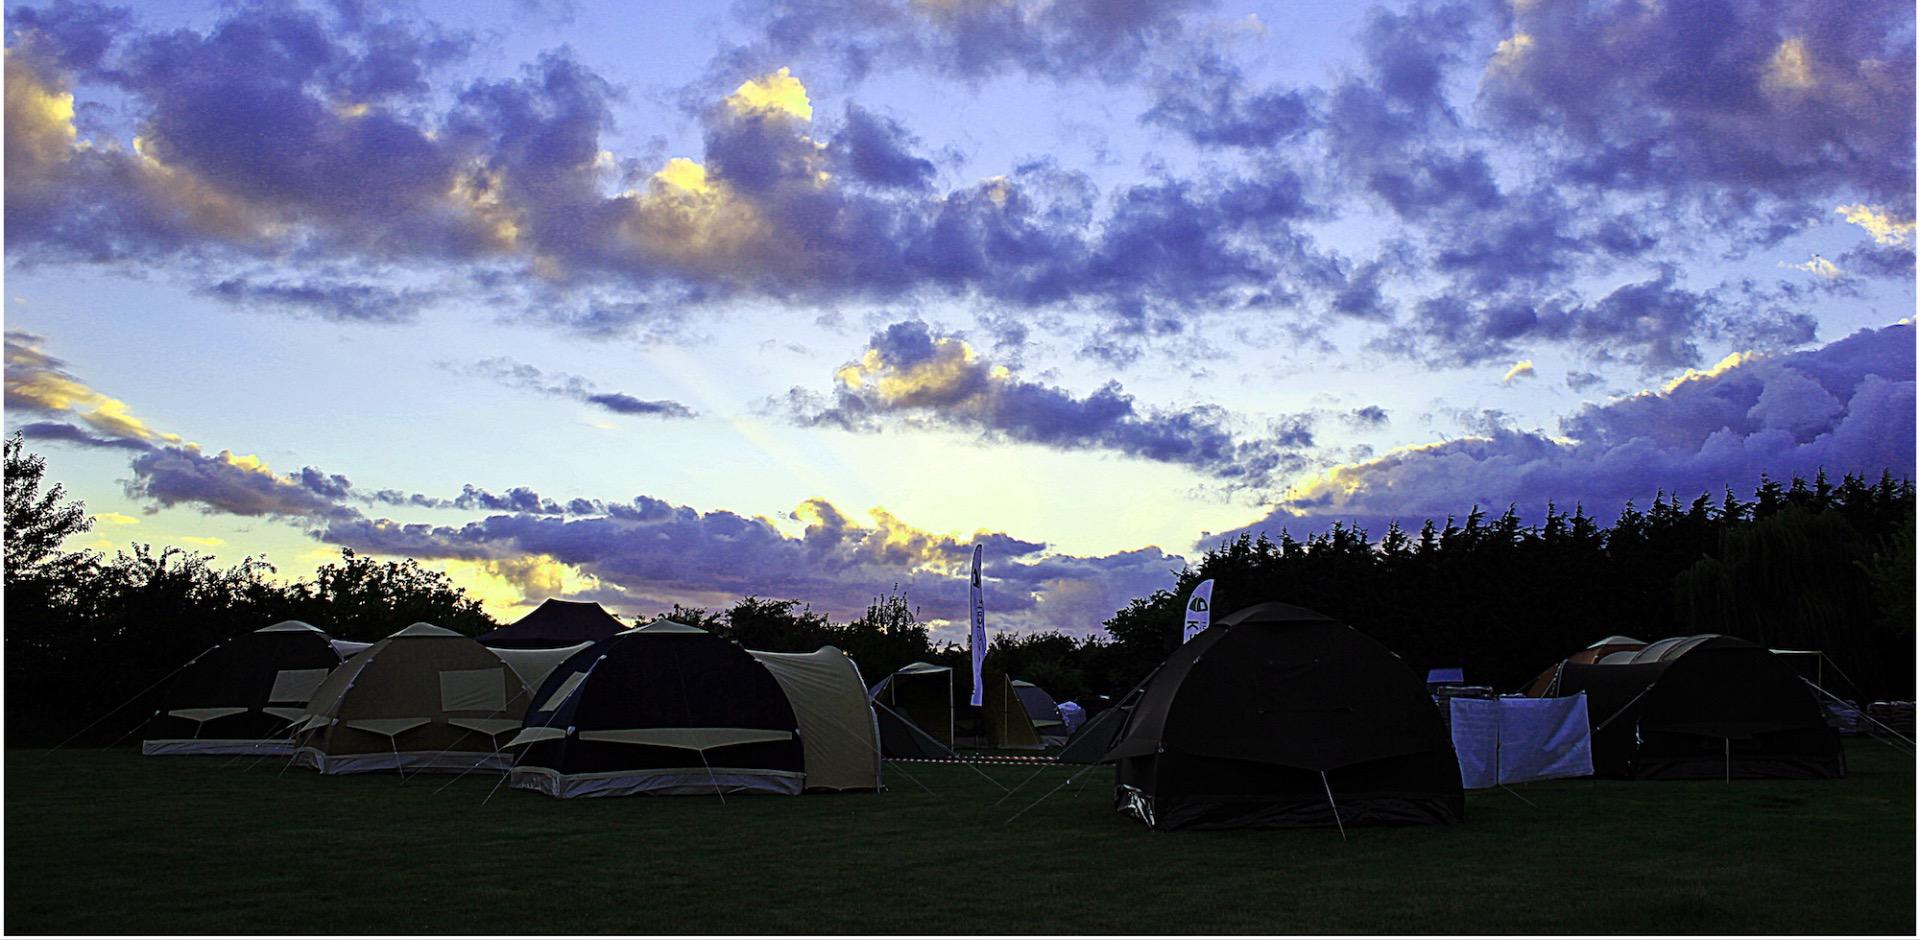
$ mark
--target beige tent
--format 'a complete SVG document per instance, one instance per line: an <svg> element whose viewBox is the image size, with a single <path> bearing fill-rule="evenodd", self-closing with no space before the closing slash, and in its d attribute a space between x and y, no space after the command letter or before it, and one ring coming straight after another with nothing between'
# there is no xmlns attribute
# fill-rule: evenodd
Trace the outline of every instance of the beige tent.
<svg viewBox="0 0 1920 940"><path fill-rule="evenodd" d="M297 724L295 762L331 774L393 770L424 771L507 770L512 758L497 749L518 728L529 697L524 681L498 656L474 640L431 624L416 623L370 646L335 669L311 695L305 720Z"/></svg>
<svg viewBox="0 0 1920 940"><path fill-rule="evenodd" d="M981 731L989 747L1005 749L1040 749L1044 746L1040 735L1019 696L1014 682L1002 673L997 680L986 679L980 718Z"/></svg>
<svg viewBox="0 0 1920 940"><path fill-rule="evenodd" d="M804 751L806 789L869 790L880 788L881 752L875 716L856 664L838 648L825 646L810 654L748 651L777 679L796 717Z"/></svg>

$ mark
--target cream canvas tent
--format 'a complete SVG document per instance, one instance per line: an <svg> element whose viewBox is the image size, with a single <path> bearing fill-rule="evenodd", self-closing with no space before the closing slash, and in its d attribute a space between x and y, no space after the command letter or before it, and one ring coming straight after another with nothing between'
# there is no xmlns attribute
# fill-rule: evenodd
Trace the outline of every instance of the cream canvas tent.
<svg viewBox="0 0 1920 940"><path fill-rule="evenodd" d="M806 790L876 790L880 788L881 752L877 720L856 664L838 648L826 645L815 652L803 654L750 651L750 655L766 667L783 689L796 717L804 753Z"/></svg>
<svg viewBox="0 0 1920 940"><path fill-rule="evenodd" d="M416 623L370 646L335 669L314 692L297 730L295 762L331 774L394 770L425 771L505 770L511 759L498 748L519 725L528 697L523 680L497 655L473 640L432 624Z"/></svg>

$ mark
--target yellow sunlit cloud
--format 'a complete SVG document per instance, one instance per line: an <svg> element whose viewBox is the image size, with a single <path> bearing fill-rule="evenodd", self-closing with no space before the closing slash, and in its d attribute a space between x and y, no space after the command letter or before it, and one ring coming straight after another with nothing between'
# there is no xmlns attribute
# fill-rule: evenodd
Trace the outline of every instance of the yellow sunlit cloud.
<svg viewBox="0 0 1920 940"><path fill-rule="evenodd" d="M1829 260L1818 255L1814 255L1808 261L1798 264L1779 263L1781 267L1795 270L1799 270L1827 280L1835 280L1843 276L1844 272Z"/></svg>
<svg viewBox="0 0 1920 940"><path fill-rule="evenodd" d="M434 563L429 567L438 567L497 619L504 620L516 619L548 597L562 596L602 588L601 580L548 555L538 554L516 558L474 561L451 559Z"/></svg>
<svg viewBox="0 0 1920 940"><path fill-rule="evenodd" d="M1517 32L1510 37L1501 41L1497 46L1492 58L1492 66L1499 68L1513 68L1518 66L1523 58L1534 45L1534 39L1529 33Z"/></svg>
<svg viewBox="0 0 1920 940"><path fill-rule="evenodd" d="M517 214L503 202L501 194L504 186L503 173L476 161L467 171L457 174L447 195L459 210L474 220L491 248L503 251L513 250L519 242L521 231Z"/></svg>
<svg viewBox="0 0 1920 940"><path fill-rule="evenodd" d="M76 144L77 133L74 124L74 96L53 86L37 75L10 48L5 51L4 86L4 117L7 141L6 177L9 181L31 178L66 159Z"/></svg>
<svg viewBox="0 0 1920 940"><path fill-rule="evenodd" d="M654 179L671 188L694 194L704 194L712 191L705 166L691 159L676 157L669 160L663 168L654 174Z"/></svg>
<svg viewBox="0 0 1920 940"><path fill-rule="evenodd" d="M205 547L217 547L225 544L225 540L217 537L205 536L178 536L177 541Z"/></svg>
<svg viewBox="0 0 1920 940"><path fill-rule="evenodd" d="M807 121L811 121L813 110L804 86L799 79L792 76L788 68L782 67L772 74L743 82L725 102L739 114L762 113L786 114Z"/></svg>
<svg viewBox="0 0 1920 940"><path fill-rule="evenodd" d="M6 395L9 399L26 402L46 411L68 412L100 431L118 437L145 440L157 439L178 442L179 436L155 431L141 419L131 414L126 403L101 393L80 382L51 371L51 361L37 349L9 340L4 383Z"/></svg>
<svg viewBox="0 0 1920 940"><path fill-rule="evenodd" d="M1795 36L1783 41L1769 60L1763 82L1770 89L1802 90L1813 87L1814 81L1811 70L1811 61L1803 40Z"/></svg>
<svg viewBox="0 0 1920 940"><path fill-rule="evenodd" d="M93 518L97 524L108 525L138 525L141 521L136 517L116 512L104 512L95 514Z"/></svg>
<svg viewBox="0 0 1920 940"><path fill-rule="evenodd" d="M1519 378L1535 376L1535 367L1532 359L1524 359L1515 363L1507 370L1502 379L1502 384L1510 384Z"/></svg>
<svg viewBox="0 0 1920 940"><path fill-rule="evenodd" d="M1685 384L1715 377L1755 359L1756 353L1749 351L1736 351L1728 355L1714 365L1703 371L1689 368L1681 375L1664 384L1661 390L1661 394L1670 394Z"/></svg>
<svg viewBox="0 0 1920 940"><path fill-rule="evenodd" d="M1871 235L1876 243L1882 245L1904 245L1909 243L1915 229L1915 220L1902 221L1892 216L1885 208L1858 204L1837 206L1835 212L1842 215L1846 221L1859 226Z"/></svg>

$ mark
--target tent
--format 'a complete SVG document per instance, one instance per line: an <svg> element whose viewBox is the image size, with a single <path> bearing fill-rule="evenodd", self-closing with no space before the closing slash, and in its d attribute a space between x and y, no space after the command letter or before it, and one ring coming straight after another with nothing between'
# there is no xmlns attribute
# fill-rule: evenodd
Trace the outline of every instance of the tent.
<svg viewBox="0 0 1920 940"><path fill-rule="evenodd" d="M1461 778L1451 743L1420 676L1378 642L1315 611L1269 602L1238 611L1177 649L1147 681L1105 760L1116 763L1116 807L1158 830L1455 823L1465 815Z"/></svg>
<svg viewBox="0 0 1920 940"><path fill-rule="evenodd" d="M1734 637L1707 634L1664 639L1636 649L1617 650L1588 663L1568 661L1557 667L1545 695L1588 694L1595 775L1641 779L1830 778L1844 776L1844 759L1837 734L1828 726L1816 697L1788 663L1764 648Z"/></svg>
<svg viewBox="0 0 1920 940"><path fill-rule="evenodd" d="M428 623L416 623L377 642L340 665L315 690L297 732L295 762L331 774L383 771L463 771L476 768L504 770L510 761L498 746L517 728L528 697L523 681L495 654L471 638Z"/></svg>
<svg viewBox="0 0 1920 940"><path fill-rule="evenodd" d="M1070 739L1086 721L1086 712L1077 702L1071 700L1057 704L1057 708L1060 714L1066 735Z"/></svg>
<svg viewBox="0 0 1920 940"><path fill-rule="evenodd" d="M884 678L873 688L870 698L912 724L949 750L955 745L955 717L953 703L953 669L915 661Z"/></svg>
<svg viewBox="0 0 1920 940"><path fill-rule="evenodd" d="M1069 733L1065 717L1052 696L1039 686L1023 680L1012 680L1012 688L1036 731L1043 746L1050 748L1064 746Z"/></svg>
<svg viewBox="0 0 1920 940"><path fill-rule="evenodd" d="M146 726L141 753L148 755L197 754L290 754L292 726L305 714L308 698L343 658L326 633L301 621L283 621L220 644L197 656L169 685L157 714Z"/></svg>
<svg viewBox="0 0 1920 940"><path fill-rule="evenodd" d="M1591 664L1614 652L1636 651L1647 646L1645 642L1629 637L1617 635L1599 640L1538 675L1522 693L1532 697L1544 697L1550 694L1548 690L1553 686L1562 666L1566 664Z"/></svg>
<svg viewBox="0 0 1920 940"><path fill-rule="evenodd" d="M478 637L482 644L491 647L519 648L562 647L599 641L627 629L628 625L615 618L597 603L548 599L532 612L510 625L493 630Z"/></svg>
<svg viewBox="0 0 1920 940"><path fill-rule="evenodd" d="M896 711L876 700L872 704L885 759L951 759L957 757L957 753Z"/></svg>
<svg viewBox="0 0 1920 940"><path fill-rule="evenodd" d="M748 651L775 677L795 714L803 748L806 790L878 790L881 785L881 749L877 719L855 662L834 646L824 646L812 654Z"/></svg>
<svg viewBox="0 0 1920 940"><path fill-rule="evenodd" d="M523 727L507 746L520 754L510 773L510 785L558 797L761 792L798 795L804 787L806 762L795 710L770 668L738 646L699 628L662 619L600 641L576 654L549 676L533 697Z"/></svg>
<svg viewBox="0 0 1920 940"><path fill-rule="evenodd" d="M986 746L1007 749L1042 749L1044 743L1013 680L1003 674L996 679L986 679L979 720L979 732Z"/></svg>

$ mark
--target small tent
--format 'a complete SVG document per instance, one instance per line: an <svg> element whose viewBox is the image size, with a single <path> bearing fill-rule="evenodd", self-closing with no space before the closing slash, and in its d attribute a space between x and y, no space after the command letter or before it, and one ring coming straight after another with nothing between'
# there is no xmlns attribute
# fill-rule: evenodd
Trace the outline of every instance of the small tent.
<svg viewBox="0 0 1920 940"><path fill-rule="evenodd" d="M478 638L483 645L500 648L564 647L601 640L629 628L597 603L548 599L532 612L512 624L482 634Z"/></svg>
<svg viewBox="0 0 1920 940"><path fill-rule="evenodd" d="M1238 611L1177 649L1149 679L1105 759L1116 763L1116 807L1158 829L1199 829L1454 823L1464 818L1464 802L1458 765L1445 729L1419 675L1375 640L1321 614L1285 604L1268 603Z"/></svg>
<svg viewBox="0 0 1920 940"><path fill-rule="evenodd" d="M885 759L950 759L958 757L955 751L923 730L913 722L877 700L871 702Z"/></svg>
<svg viewBox="0 0 1920 940"><path fill-rule="evenodd" d="M953 669L919 661L898 670L881 680L871 692L871 699L912 724L950 750L955 744L955 716L953 702Z"/></svg>
<svg viewBox="0 0 1920 940"><path fill-rule="evenodd" d="M979 736L988 747L1005 749L1037 750L1045 747L1040 735L1012 679L1003 674L984 679L985 686L978 722Z"/></svg>
<svg viewBox="0 0 1920 940"><path fill-rule="evenodd" d="M553 671L533 697L523 728L507 747L520 753L510 773L510 785L559 797L613 796L634 794L801 793L805 779L805 753L794 708L771 670L739 646L698 628L662 619L598 641Z"/></svg>
<svg viewBox="0 0 1920 940"><path fill-rule="evenodd" d="M1049 693L1035 684L1022 680L1013 680L1012 687L1037 733L1043 746L1051 748L1063 746L1070 732L1066 719L1060 707Z"/></svg>
<svg viewBox="0 0 1920 940"><path fill-rule="evenodd" d="M812 653L748 652L770 672L779 684L795 714L803 748L806 790L878 790L881 785L881 748L877 720L856 664L843 651L827 645Z"/></svg>
<svg viewBox="0 0 1920 940"><path fill-rule="evenodd" d="M1705 634L1664 639L1636 649L1615 650L1591 662L1563 661L1543 694L1563 696L1585 691L1592 725L1592 757L1595 775L1641 779L1830 778L1844 776L1844 758L1837 734L1829 727L1814 694L1792 667L1764 647L1730 636Z"/></svg>
<svg viewBox="0 0 1920 940"><path fill-rule="evenodd" d="M141 753L148 755L203 754L290 754L292 728L304 716L309 697L343 658L326 633L301 621L283 621L217 645L199 656L177 674L167 688L159 711L146 726Z"/></svg>
<svg viewBox="0 0 1920 940"><path fill-rule="evenodd" d="M518 726L529 696L516 671L475 640L432 624L416 623L375 643L336 668L314 692L297 732L295 762L332 774L394 770L429 771L504 770L510 760L499 747Z"/></svg>

